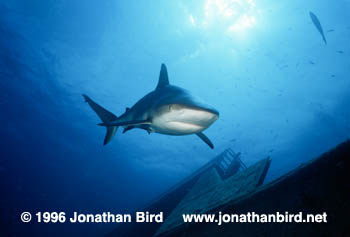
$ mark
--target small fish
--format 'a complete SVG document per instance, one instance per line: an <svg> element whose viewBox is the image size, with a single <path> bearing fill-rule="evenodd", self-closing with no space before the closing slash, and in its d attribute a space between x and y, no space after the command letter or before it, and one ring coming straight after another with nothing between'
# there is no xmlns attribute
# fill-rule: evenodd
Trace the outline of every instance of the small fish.
<svg viewBox="0 0 350 237"><path fill-rule="evenodd" d="M334 32L336 30L333 29L331 29L326 32Z"/></svg>
<svg viewBox="0 0 350 237"><path fill-rule="evenodd" d="M335 51L338 53L343 54L345 52L338 50L340 51Z"/></svg>
<svg viewBox="0 0 350 237"><path fill-rule="evenodd" d="M319 20L315 14L310 11L309 13L312 21L315 26L321 35L325 44L327 44L327 42L324 34L323 31L321 24Z"/></svg>
<svg viewBox="0 0 350 237"><path fill-rule="evenodd" d="M313 61L309 60L309 63L313 65L315 64Z"/></svg>

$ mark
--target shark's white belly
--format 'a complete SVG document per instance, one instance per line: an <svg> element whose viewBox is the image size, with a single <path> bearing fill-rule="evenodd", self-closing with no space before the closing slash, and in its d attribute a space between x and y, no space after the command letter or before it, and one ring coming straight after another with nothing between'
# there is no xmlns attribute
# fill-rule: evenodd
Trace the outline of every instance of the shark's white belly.
<svg viewBox="0 0 350 237"><path fill-rule="evenodd" d="M208 111L190 108L179 105L168 105L161 110L157 115L153 117L150 127L153 132L171 135L184 135L197 133L202 131L210 126L218 117L217 115Z"/></svg>

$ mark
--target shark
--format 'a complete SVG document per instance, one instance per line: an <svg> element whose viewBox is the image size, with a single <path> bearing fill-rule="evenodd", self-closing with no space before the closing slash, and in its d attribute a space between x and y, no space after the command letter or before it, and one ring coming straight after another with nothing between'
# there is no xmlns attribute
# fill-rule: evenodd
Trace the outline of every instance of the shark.
<svg viewBox="0 0 350 237"><path fill-rule="evenodd" d="M320 22L318 18L314 13L310 11L309 14L312 21L314 25L317 29L321 35L323 40L326 45L327 43L327 41L324 34L323 29Z"/></svg>
<svg viewBox="0 0 350 237"><path fill-rule="evenodd" d="M155 133L178 136L195 134L213 150L214 146L210 139L202 132L213 124L219 117L219 112L211 106L206 104L195 97L187 90L170 84L166 65L162 63L158 83L154 90L147 94L138 101L130 108L127 107L125 111L122 115L118 116L109 111L98 104L85 94L83 94L84 99L92 109L98 116L102 122L97 125L104 126L107 130L104 141L104 145L108 144L113 138L119 127L123 127L123 133L133 129L141 129L147 131L148 134Z"/></svg>

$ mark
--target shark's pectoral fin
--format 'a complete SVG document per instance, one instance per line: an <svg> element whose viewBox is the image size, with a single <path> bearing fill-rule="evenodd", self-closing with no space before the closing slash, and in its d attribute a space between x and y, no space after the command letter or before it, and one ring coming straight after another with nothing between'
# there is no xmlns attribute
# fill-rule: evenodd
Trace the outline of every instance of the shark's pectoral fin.
<svg viewBox="0 0 350 237"><path fill-rule="evenodd" d="M123 133L124 133L130 130L135 128L139 128L144 130L147 131L148 134L152 133L150 131L149 124L141 124L137 126L128 126L124 127Z"/></svg>
<svg viewBox="0 0 350 237"><path fill-rule="evenodd" d="M107 123L101 123L97 125L109 127L112 126L127 126L127 127L140 125L147 124L151 124L151 121L149 120L135 120L131 121L126 121L120 122L116 121Z"/></svg>
<svg viewBox="0 0 350 237"><path fill-rule="evenodd" d="M135 128L135 126L129 126L125 127L122 133L124 134L126 132L130 130Z"/></svg>
<svg viewBox="0 0 350 237"><path fill-rule="evenodd" d="M214 149L214 145L213 144L210 140L204 133L200 132L195 134L206 143L210 148Z"/></svg>

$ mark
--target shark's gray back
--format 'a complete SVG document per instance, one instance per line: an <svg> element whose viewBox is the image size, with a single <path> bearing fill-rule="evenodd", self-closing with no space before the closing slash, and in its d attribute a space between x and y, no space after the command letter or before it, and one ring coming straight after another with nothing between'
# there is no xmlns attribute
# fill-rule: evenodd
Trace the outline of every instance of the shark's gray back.
<svg viewBox="0 0 350 237"><path fill-rule="evenodd" d="M202 102L197 98L193 97L188 91L182 88L175 86L171 85L167 85L155 90L151 92L146 95L135 104L129 111L132 112L135 119L139 118L143 118L147 115L148 116L152 116L156 110L162 106L167 105L176 104L183 105L189 107L195 108L199 108L215 113L219 113L215 109L207 105Z"/></svg>

